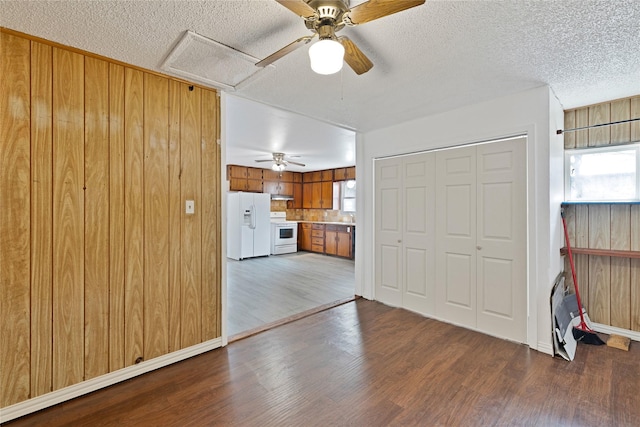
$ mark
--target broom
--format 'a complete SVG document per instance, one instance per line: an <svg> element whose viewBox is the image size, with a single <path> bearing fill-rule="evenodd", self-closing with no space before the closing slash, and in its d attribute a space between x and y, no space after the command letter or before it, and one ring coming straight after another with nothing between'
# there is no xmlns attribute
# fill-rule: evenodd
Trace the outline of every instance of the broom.
<svg viewBox="0 0 640 427"><path fill-rule="evenodd" d="M603 345L605 344L593 330L586 324L581 303L575 269L567 228L563 207L561 209L561 215L569 260L571 269L575 292L580 318L580 323L576 326L573 327L572 332L575 339L586 344L599 345Z"/></svg>

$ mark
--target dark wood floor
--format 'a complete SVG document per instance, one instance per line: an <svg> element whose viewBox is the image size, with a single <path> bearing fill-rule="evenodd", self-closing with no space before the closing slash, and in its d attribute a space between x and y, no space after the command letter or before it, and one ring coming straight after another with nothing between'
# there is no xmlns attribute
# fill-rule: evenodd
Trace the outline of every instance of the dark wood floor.
<svg viewBox="0 0 640 427"><path fill-rule="evenodd" d="M640 422L640 344L633 342L629 352L606 347L579 345L576 360L569 362L530 350L526 346L505 341L422 317L404 310L361 299L233 343L227 346L9 423L13 426L65 425L188 426L234 425L247 426L373 426L396 425L439 426L637 426Z"/></svg>

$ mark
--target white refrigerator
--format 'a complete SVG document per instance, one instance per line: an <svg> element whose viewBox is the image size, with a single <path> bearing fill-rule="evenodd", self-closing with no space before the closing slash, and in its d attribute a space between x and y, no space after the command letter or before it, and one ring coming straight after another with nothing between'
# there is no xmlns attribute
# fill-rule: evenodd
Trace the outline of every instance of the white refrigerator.
<svg viewBox="0 0 640 427"><path fill-rule="evenodd" d="M227 257L237 260L254 257L270 255L270 194L260 193L249 193L239 192L237 193L228 193L227 198Z"/></svg>

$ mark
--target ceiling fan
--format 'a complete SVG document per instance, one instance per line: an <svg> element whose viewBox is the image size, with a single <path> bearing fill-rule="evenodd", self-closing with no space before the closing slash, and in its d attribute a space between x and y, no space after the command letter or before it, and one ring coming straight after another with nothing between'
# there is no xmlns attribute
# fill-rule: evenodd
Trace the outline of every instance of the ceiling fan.
<svg viewBox="0 0 640 427"><path fill-rule="evenodd" d="M277 172L281 172L285 169L287 165L292 164L297 165L302 167L306 166L305 164L293 161L285 158L285 153L276 152L272 154L272 159L254 160L259 163L262 162L273 162L271 169Z"/></svg>
<svg viewBox="0 0 640 427"><path fill-rule="evenodd" d="M320 74L333 74L342 68L343 59L359 76L373 68L373 64L366 56L347 36L336 37L336 33L346 26L355 26L399 12L423 4L426 0L369 0L350 8L350 0L275 0L280 4L304 19L306 27L315 34L302 37L255 64L259 67L265 67L300 47L307 44L318 35L319 39L309 50L312 70Z"/></svg>

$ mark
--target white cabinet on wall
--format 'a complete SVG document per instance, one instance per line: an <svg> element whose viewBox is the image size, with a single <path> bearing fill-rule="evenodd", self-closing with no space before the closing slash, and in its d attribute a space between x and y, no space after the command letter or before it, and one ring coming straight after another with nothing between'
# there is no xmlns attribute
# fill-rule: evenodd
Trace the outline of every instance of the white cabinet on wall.
<svg viewBox="0 0 640 427"><path fill-rule="evenodd" d="M526 342L527 294L526 255L526 138L521 137L502 141L376 161L376 216L375 271L376 299L391 305L399 306L482 332L520 342Z"/></svg>
<svg viewBox="0 0 640 427"><path fill-rule="evenodd" d="M376 256L375 269L376 298L391 305L403 307L427 315L434 315L435 290L434 246L435 240L435 207L433 202L435 195L435 153L425 153L376 161Z"/></svg>

